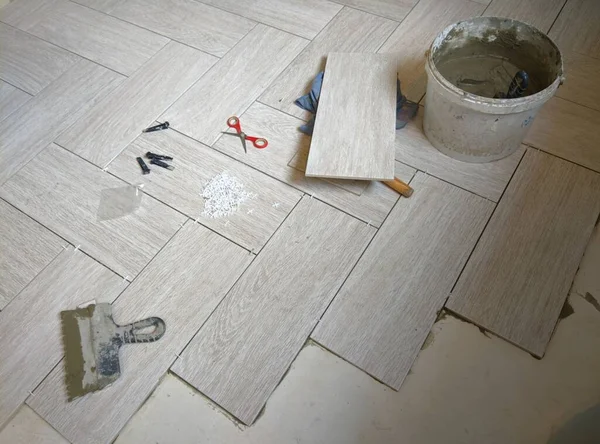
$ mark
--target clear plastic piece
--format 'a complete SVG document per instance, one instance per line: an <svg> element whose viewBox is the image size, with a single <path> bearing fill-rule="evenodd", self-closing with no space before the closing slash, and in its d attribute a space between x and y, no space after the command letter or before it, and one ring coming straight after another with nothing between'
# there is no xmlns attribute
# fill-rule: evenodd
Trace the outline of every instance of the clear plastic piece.
<svg viewBox="0 0 600 444"><path fill-rule="evenodd" d="M137 211L141 204L142 198L144 193L141 190L142 185L127 185L127 186L105 189L101 193L99 207L97 213L97 220L101 221L117 219L133 213Z"/></svg>

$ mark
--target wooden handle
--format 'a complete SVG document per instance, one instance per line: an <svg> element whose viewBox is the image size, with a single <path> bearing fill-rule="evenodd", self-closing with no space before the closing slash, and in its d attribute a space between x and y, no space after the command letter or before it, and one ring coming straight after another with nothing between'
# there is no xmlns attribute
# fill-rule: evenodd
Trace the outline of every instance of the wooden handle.
<svg viewBox="0 0 600 444"><path fill-rule="evenodd" d="M408 198L413 194L413 190L410 186L399 179L395 178L394 180L383 181L383 183L396 191L403 196Z"/></svg>

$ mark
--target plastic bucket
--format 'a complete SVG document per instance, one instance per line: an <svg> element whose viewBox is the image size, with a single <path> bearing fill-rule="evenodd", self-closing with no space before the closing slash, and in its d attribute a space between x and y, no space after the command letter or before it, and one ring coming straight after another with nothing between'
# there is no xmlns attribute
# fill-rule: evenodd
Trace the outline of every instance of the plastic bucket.
<svg viewBox="0 0 600 444"><path fill-rule="evenodd" d="M426 70L428 75L424 120L424 132L432 144L444 154L463 161L482 163L504 158L517 150L541 106L552 97L563 80L563 62L559 49L546 35L532 26L515 20L495 17L477 17L454 24L448 27L436 38L427 54ZM529 76L529 85L521 98L494 98L508 89L509 84L517 72L523 70Z"/></svg>

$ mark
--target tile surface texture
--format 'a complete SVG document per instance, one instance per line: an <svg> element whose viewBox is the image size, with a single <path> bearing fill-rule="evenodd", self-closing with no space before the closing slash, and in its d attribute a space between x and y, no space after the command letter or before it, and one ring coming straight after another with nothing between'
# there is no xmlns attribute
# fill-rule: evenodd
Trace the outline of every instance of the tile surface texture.
<svg viewBox="0 0 600 444"><path fill-rule="evenodd" d="M562 51L574 51L595 58L600 58L600 27L597 25L600 20L600 3L595 0L569 0L564 7L550 30L549 35L557 44Z"/></svg>
<svg viewBox="0 0 600 444"><path fill-rule="evenodd" d="M107 171L132 184L144 184L144 192L169 205L242 246L257 253L279 226L301 197L302 193L266 175L228 157L190 138L171 130L144 134L139 137L116 159L110 165ZM228 217L212 218L203 214L206 202L201 195L204 188L213 178L224 172L240 181L247 193L251 193L253 197L242 203L239 209ZM152 174L140 176L140 170L135 160L138 156L143 157L149 151L155 153L167 153L174 158L175 169L171 171L150 165Z"/></svg>
<svg viewBox="0 0 600 444"><path fill-rule="evenodd" d="M358 52L371 53L376 51L384 42L398 25L396 22L345 7L336 16L267 89L260 97L259 101L284 112L306 120L311 115L295 105L294 101L301 96L309 92L313 78L320 72L324 70L327 56L330 52Z"/></svg>
<svg viewBox="0 0 600 444"><path fill-rule="evenodd" d="M600 175L542 152L529 149L467 264L446 306L461 316L540 357L544 354L578 266L600 212Z"/></svg>
<svg viewBox="0 0 600 444"><path fill-rule="evenodd" d="M249 150L247 155L241 149L239 141L232 137L222 137L215 143L214 148L325 202L377 227L381 224L399 197L399 194L380 182L370 181L360 196L346 190L335 184L321 179L306 177L303 172L288 164L300 150L307 150L311 139L297 130L303 121L256 102L240 118L247 134L263 134L269 139L269 148L262 150ZM414 173L414 169L396 161L395 175L408 183Z"/></svg>
<svg viewBox="0 0 600 444"><path fill-rule="evenodd" d="M321 315L330 302L373 235L375 229L316 200L305 197L236 284L183 353L182 358L175 363L173 371L247 425L252 423L298 353Z"/></svg>
<svg viewBox="0 0 600 444"><path fill-rule="evenodd" d="M0 273L3 277L0 281L0 311L36 276L36 275L56 257L66 244L63 240L26 215L4 201L0 200L0 239Z"/></svg>
<svg viewBox="0 0 600 444"><path fill-rule="evenodd" d="M180 214L149 196L142 196L138 210L130 211L127 205L128 198L135 189L117 178L97 168L56 145L51 145L16 174L0 188L0 196L59 235L123 277L134 278L176 231L186 218ZM124 214L122 217L109 219L103 215L105 207L114 215ZM125 202L121 203L123 193Z"/></svg>
<svg viewBox="0 0 600 444"><path fill-rule="evenodd" d="M8 15L2 20L38 37L127 76L131 75L158 51L168 43L168 39L144 29L94 10L69 1L57 0L26 0L23 2L17 1L8 6ZM32 8L33 12L23 16L10 10L18 8Z"/></svg>
<svg viewBox="0 0 600 444"><path fill-rule="evenodd" d="M188 221L172 240L119 298L114 305L114 316L116 324L123 324L151 316L158 316L166 322L166 334L156 343L137 344L123 347L120 353L120 360L123 371L120 378L108 388L67 403L64 386L64 369L58 366L27 401L30 406L72 442L94 444L111 442L120 430L151 393L163 375L228 291L252 258L246 251L203 227ZM180 267L183 262L187 267Z"/></svg>
<svg viewBox="0 0 600 444"><path fill-rule="evenodd" d="M245 0L243 6L236 0L204 0L205 3L230 12L308 39L314 38L329 21L338 13L342 6L327 0Z"/></svg>
<svg viewBox="0 0 600 444"><path fill-rule="evenodd" d="M525 144L529 145L591 169L600 172L600 135L597 130L600 125L600 112L558 97L553 97L541 108L524 140Z"/></svg>
<svg viewBox="0 0 600 444"><path fill-rule="evenodd" d="M566 0L529 0L525 1L519 0L493 0L485 11L484 16L488 16L505 17L518 20L534 26L543 32L547 33L557 17Z"/></svg>
<svg viewBox="0 0 600 444"><path fill-rule="evenodd" d="M600 59L595 58L574 52L563 52L564 66L566 81L557 89L556 96L587 107L600 111L600 92L596 85L600 75Z"/></svg>
<svg viewBox="0 0 600 444"><path fill-rule="evenodd" d="M26 92L33 95L37 94L71 67L79 60L77 56L47 42L0 22L0 41L2 41L2 49L0 53L0 77L4 80Z"/></svg>
<svg viewBox="0 0 600 444"><path fill-rule="evenodd" d="M25 400L34 389L63 357L62 333L59 311L72 309L95 298L99 302L112 302L126 285L121 278L86 255L69 247L61 252L0 314L0 334L4 342L0 352L0 428Z"/></svg>
<svg viewBox="0 0 600 444"><path fill-rule="evenodd" d="M390 56L370 54L330 53L327 61L319 104L306 167L306 175L310 177L323 177L343 179L390 180L394 178L394 142L396 115L396 67L394 61Z"/></svg>
<svg viewBox="0 0 600 444"><path fill-rule="evenodd" d="M19 89L6 82L0 80L0 121L7 117L30 99L31 95L22 90Z"/></svg>
<svg viewBox="0 0 600 444"><path fill-rule="evenodd" d="M0 123L0 160L0 185L44 149L60 134L96 103L104 98L122 80L122 76L100 66L85 60L81 60L41 92Z"/></svg>
<svg viewBox="0 0 600 444"><path fill-rule="evenodd" d="M212 145L227 127L226 122L229 116L242 114L264 90L298 54L307 44L306 40L264 25L258 25L245 37L203 77L178 100L161 118L170 122L175 129L207 145ZM241 120L242 129L245 130L245 122ZM254 150L250 143L249 150Z"/></svg>
<svg viewBox="0 0 600 444"><path fill-rule="evenodd" d="M124 81L103 101L87 113L74 125L57 139L58 144L102 168L106 166L115 157L163 112L206 72L218 59L177 42L170 42L136 73Z"/></svg>
<svg viewBox="0 0 600 444"><path fill-rule="evenodd" d="M111 11L111 15L132 23L219 57L223 56L242 38L255 26L255 22L204 4L194 0L127 0Z"/></svg>
<svg viewBox="0 0 600 444"><path fill-rule="evenodd" d="M471 163L459 161L442 153L431 144L423 132L422 126L424 110L421 106L417 115L404 129L396 131L395 146L395 158L399 161L493 201L498 201L523 155L526 148L522 147L512 155L498 161L483 163Z"/></svg>
<svg viewBox="0 0 600 444"><path fill-rule="evenodd" d="M340 3L380 16L386 17L401 22L419 0L340 0Z"/></svg>
<svg viewBox="0 0 600 444"><path fill-rule="evenodd" d="M410 185L416 190L409 199L401 199L390 214L330 306L312 335L313 339L343 358L395 389L399 389L410 369L450 291L493 210L493 204L482 198L419 172Z"/></svg>
<svg viewBox="0 0 600 444"><path fill-rule="evenodd" d="M469 0L420 0L381 48L378 52L392 54L396 58L402 93L409 99L418 102L424 94L426 89L425 54L436 36L446 27L458 21L480 15L485 10L485 6Z"/></svg>

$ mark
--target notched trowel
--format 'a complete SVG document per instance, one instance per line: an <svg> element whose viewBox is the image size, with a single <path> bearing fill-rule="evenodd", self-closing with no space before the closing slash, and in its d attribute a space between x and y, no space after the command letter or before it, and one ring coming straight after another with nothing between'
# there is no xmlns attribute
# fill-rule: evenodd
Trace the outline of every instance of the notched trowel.
<svg viewBox="0 0 600 444"><path fill-rule="evenodd" d="M108 303L91 304L83 308L61 312L62 325L65 349L66 387L69 401L88 393L100 390L118 379L120 375L119 348L124 344L154 342L163 336L166 328L163 320L157 317L152 317L122 326L117 325L113 320L112 313L112 305Z"/></svg>

